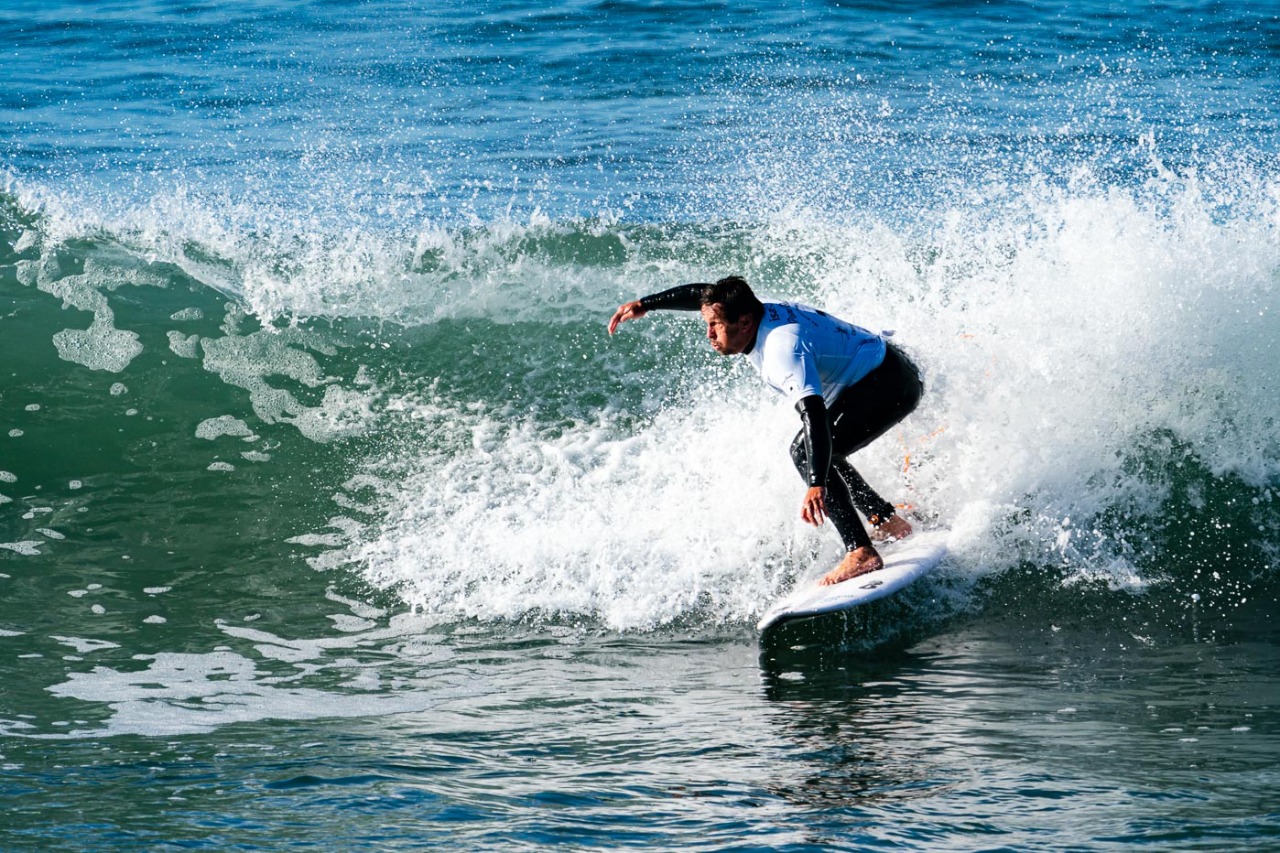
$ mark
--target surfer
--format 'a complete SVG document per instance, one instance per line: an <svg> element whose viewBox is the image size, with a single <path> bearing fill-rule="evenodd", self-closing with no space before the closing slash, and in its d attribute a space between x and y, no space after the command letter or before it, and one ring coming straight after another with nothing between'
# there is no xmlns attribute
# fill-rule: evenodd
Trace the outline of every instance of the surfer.
<svg viewBox="0 0 1280 853"><path fill-rule="evenodd" d="M730 276L711 284L697 283L682 285L620 305L607 324L611 335L623 321L641 318L654 309L701 311L710 344L720 355L744 354L768 385L783 393L799 412L803 426L790 447L792 459L808 485L801 507L802 519L818 527L829 517L847 549L846 556L819 581L826 586L879 569L884 565L855 509L863 512L878 539L902 539L911 533L912 525L868 485L846 458L871 443L915 409L924 390L916 366L896 347L871 332L799 303L760 301L742 277Z"/></svg>

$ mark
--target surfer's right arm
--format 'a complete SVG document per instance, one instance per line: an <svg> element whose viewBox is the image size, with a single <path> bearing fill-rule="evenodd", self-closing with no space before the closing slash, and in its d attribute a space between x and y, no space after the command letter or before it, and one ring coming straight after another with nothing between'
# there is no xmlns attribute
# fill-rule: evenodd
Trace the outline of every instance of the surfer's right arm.
<svg viewBox="0 0 1280 853"><path fill-rule="evenodd" d="M674 287L621 305L613 315L608 325L608 334L613 334L618 326L624 321L641 318L653 309L670 310L697 311L701 309L701 295L706 283L692 283Z"/></svg>
<svg viewBox="0 0 1280 853"><path fill-rule="evenodd" d="M802 427L799 447L793 447L793 455L803 450L803 460L796 456L797 463L803 462L802 473L809 487L802 502L801 515L806 522L819 527L826 517L825 495L828 472L832 459L832 441L829 415L822 397L815 394L803 397L795 406L802 420Z"/></svg>

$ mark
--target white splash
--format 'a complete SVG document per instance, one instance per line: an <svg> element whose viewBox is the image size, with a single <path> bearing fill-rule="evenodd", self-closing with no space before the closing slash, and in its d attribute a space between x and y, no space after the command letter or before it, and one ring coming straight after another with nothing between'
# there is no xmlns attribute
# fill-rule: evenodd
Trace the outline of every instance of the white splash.
<svg viewBox="0 0 1280 853"><path fill-rule="evenodd" d="M799 272L753 278L760 291L806 300L870 328L889 328L926 372L927 394L919 411L855 459L871 483L957 530L951 568L973 573L1032 559L1133 590L1146 584L1130 553L1090 521L1111 508L1140 517L1156 514L1173 487L1166 477L1134 475L1148 449L1163 459L1182 444L1212 471L1263 489L1280 475L1280 429L1270 397L1280 331L1279 190L1265 181L1229 216L1192 179L1158 180L1129 192L1101 185L1083 171L1070 187L1030 183L906 230L875 222L835 223L793 211L759 229L743 229L738 270L782 268ZM378 524L341 554L378 587L398 589L412 607L457 618L518 618L533 613L599 620L613 629L647 628L687 617L741 622L758 613L793 571L833 557L834 536L803 530L795 519L800 484L784 451L798 420L745 370L671 364L707 385L706 393L672 402L650 419L607 407L599 418L543 433L535 421L435 401L448 412L422 415L470 435L470 446L407 453L371 466L397 474L391 495L381 498ZM599 302L599 324L623 297L723 271L644 269L643 247L620 277L619 296ZM675 319L654 316L626 334L698 335ZM600 332L601 391L627 378Z"/></svg>

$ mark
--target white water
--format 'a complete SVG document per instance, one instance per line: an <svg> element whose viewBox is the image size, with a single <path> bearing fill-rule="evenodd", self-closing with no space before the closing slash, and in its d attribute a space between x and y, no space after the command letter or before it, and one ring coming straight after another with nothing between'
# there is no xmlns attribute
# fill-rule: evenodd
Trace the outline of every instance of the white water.
<svg viewBox="0 0 1280 853"><path fill-rule="evenodd" d="M1218 477L1240 478L1259 507L1257 537L1274 540L1280 433L1275 417L1280 261L1280 181L1228 161L1197 174L1170 174L1152 149L1147 182L1130 189L1105 184L1083 167L1066 183L1035 176L993 177L951 208L919 213L904 226L860 215L785 208L756 224L651 227L606 220L588 223L495 222L457 230L420 222L398 233L314 231L312 220L253 229L264 217L178 195L126 212L109 233L141 261L166 261L227 294L267 327L245 335L229 317L224 337L193 341L181 327L168 332L173 354L203 357L205 370L246 391L260 422L288 421L316 442L377 434L396 419L461 437L424 448L390 439L370 452L365 467L380 485L339 497L333 532L314 532L306 541L338 547L315 556L315 566L351 566L377 587L399 589L410 606L441 617L515 618L538 613L638 630L679 620L749 623L796 575L836 556L835 535L806 529L796 518L801 485L784 453L797 419L738 362L689 359L669 341L703 334L694 318L654 315L607 338L603 325L618 302L680 282L742 272L765 295L803 299L872 329L891 329L925 371L928 391L920 411L854 460L875 486L962 534L948 569L964 578L1027 559L1137 588L1155 579L1144 567L1145 530L1180 483L1167 474L1184 453ZM296 327L278 331L282 318L355 316L429 327L443 319L532 324L548 337L523 341L537 375L522 401L450 399L433 392L436 377L402 372L388 388L326 375L320 360L332 349ZM43 214L42 260L67 239L99 233L107 220L57 197L24 190L18 196ZM91 269L73 291L31 260L32 281L89 310L120 282ZM581 400L602 394L608 402L593 416L550 425L519 406L559 395ZM566 379L551 342L566 334L592 341ZM306 407L280 388L282 380L324 390L320 406ZM1122 542L1093 524L1105 510L1128 517ZM639 367L625 337L660 356L657 371ZM633 382L647 389L641 410L623 387ZM473 353L451 353L462 376Z"/></svg>
<svg viewBox="0 0 1280 853"><path fill-rule="evenodd" d="M1150 182L1135 192L1102 186L1083 171L1069 187L1039 183L981 188L970 206L939 212L927 226L907 233L873 222L834 224L798 214L749 230L733 266L648 267L638 258L606 275L596 314L603 383L628 382L625 366L618 372L602 326L616 303L636 293L740 270L763 292L807 300L871 328L890 328L926 371L929 392L919 412L855 460L874 485L955 527L961 536L948 570L968 578L1027 559L1135 589L1150 583L1148 529L1179 483L1167 473L1193 457L1216 477L1236 477L1254 491L1260 540L1277 535L1272 497L1280 472L1280 432L1275 415L1280 259L1280 188L1274 180L1224 172L1217 182L1167 174L1154 164ZM596 619L615 629L645 628L690 617L729 622L751 621L794 575L835 556L834 534L807 531L796 518L801 485L784 453L797 419L740 364L693 368L673 357L664 370L694 370L706 393L680 396L638 427L624 428L611 412L548 437L533 420L498 411L449 410L431 415L471 433L470 447L446 455L410 452L394 461L404 473L387 482L374 530L344 554L378 587L396 587L413 606L434 613L490 619L539 613ZM702 334L690 318L652 316L619 332L651 339ZM1104 510L1127 518L1119 539L1093 525Z"/></svg>

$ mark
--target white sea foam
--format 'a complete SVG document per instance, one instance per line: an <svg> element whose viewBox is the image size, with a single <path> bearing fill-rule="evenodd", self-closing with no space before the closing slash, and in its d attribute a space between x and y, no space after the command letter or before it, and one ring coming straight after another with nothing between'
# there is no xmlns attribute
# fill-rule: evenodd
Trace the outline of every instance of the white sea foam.
<svg viewBox="0 0 1280 853"><path fill-rule="evenodd" d="M193 359L199 357L198 348L200 337L194 334L189 336L177 330L172 330L167 333L170 350L180 357Z"/></svg>
<svg viewBox="0 0 1280 853"><path fill-rule="evenodd" d="M0 550L7 550L25 556L38 556L42 552L38 549L45 544L43 541L33 541L28 540L8 543L0 543Z"/></svg>
<svg viewBox="0 0 1280 853"><path fill-rule="evenodd" d="M306 348L332 352L322 340L301 330L270 331L262 330L248 335L230 334L221 338L203 340L204 366L230 384L247 390L255 414L266 423L287 422L312 440L324 442L362 433L374 418L369 391L340 387L333 378L325 376L318 361ZM324 388L320 402L312 407L300 402L294 394L271 383L268 379L276 376L312 388Z"/></svg>
<svg viewBox="0 0 1280 853"><path fill-rule="evenodd" d="M129 275L118 270L104 268L94 261L87 261L80 275L63 275L55 258L47 258L36 268L36 285L41 289L63 300L64 306L92 313L93 317L88 329L64 329L52 337L60 358L92 369L120 373L144 350L135 331L117 329L114 325L114 312L110 307L104 291L114 289L124 284L157 284L141 275Z"/></svg>
<svg viewBox="0 0 1280 853"><path fill-rule="evenodd" d="M303 534L298 536L292 537L286 540L290 544L297 544L311 546L321 545L324 546L338 546L344 544L347 540L345 535L341 534Z"/></svg>
<svg viewBox="0 0 1280 853"><path fill-rule="evenodd" d="M377 628L362 630L353 623L340 626L346 632L332 637L297 639L224 624L220 627L229 637L256 643L256 655L250 656L225 648L205 653L164 653L134 656L134 660L148 662L145 669L120 670L100 665L87 672L71 672L65 681L47 688L53 695L109 705L112 715L96 730L40 735L27 731L32 727L0 723L0 730L15 736L56 738L107 737L126 734L159 737L206 732L229 724L274 719L297 720L349 717L365 718L427 710L444 702L479 693L483 688L472 672L466 675L445 672L427 679L384 681L376 671L404 659L436 662L449 658L447 646L431 646L431 654L424 654L423 631L431 624L427 620L402 615ZM115 647L110 642L69 637L53 638L85 654ZM331 655L335 650L359 650L373 645L384 649L372 663ZM307 678L320 674L327 687L308 686ZM334 673L348 674L339 689L332 686ZM156 616L145 621L161 625Z"/></svg>
<svg viewBox="0 0 1280 853"><path fill-rule="evenodd" d="M54 636L50 637L62 645L67 645L75 649L79 654L86 654L107 649L119 648L119 644L109 641L96 639L61 636Z"/></svg>
<svg viewBox="0 0 1280 853"><path fill-rule="evenodd" d="M833 555L834 543L821 544L794 517L802 486L784 450L793 428L788 412L760 404L756 394L745 390L730 400L711 401L701 407L663 412L640 434L621 434L607 422L585 424L556 440L543 439L527 424L504 425L477 419L474 451L451 459L431 461L404 479L403 490L388 509L390 520L375 538L350 552L374 584L399 588L412 605L425 611L483 618L516 618L532 610L576 616L597 616L616 628L645 628L697 612L719 621L753 616L778 590L785 560L824 546Z"/></svg>
<svg viewBox="0 0 1280 853"><path fill-rule="evenodd" d="M196 437L208 440L215 440L220 437L227 436L246 438L254 438L254 433L243 420L230 415L226 415L208 419L198 424L195 433Z"/></svg>

